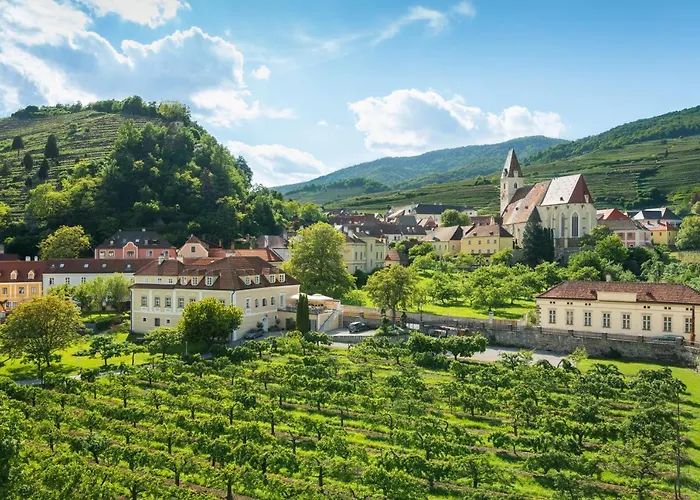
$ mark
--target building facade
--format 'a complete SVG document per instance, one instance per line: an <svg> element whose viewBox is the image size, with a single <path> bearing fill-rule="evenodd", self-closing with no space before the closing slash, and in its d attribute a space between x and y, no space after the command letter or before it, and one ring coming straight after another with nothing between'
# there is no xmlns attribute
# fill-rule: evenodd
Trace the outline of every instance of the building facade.
<svg viewBox="0 0 700 500"><path fill-rule="evenodd" d="M626 247L650 246L652 242L652 232L646 227L637 221L627 218L616 218L614 219L599 219L598 222L599 225L608 227L612 232L620 238Z"/></svg>
<svg viewBox="0 0 700 500"><path fill-rule="evenodd" d="M512 249L514 244L513 236L502 226L498 224L493 224L489 225L473 225L466 230L461 242L461 252L474 255L479 254L489 256L503 249Z"/></svg>
<svg viewBox="0 0 700 500"><path fill-rule="evenodd" d="M588 331L651 337L663 335L683 335L687 340L695 341L695 313L700 304L700 293L685 285L665 283L636 283L571 281L559 284L540 295L536 299L539 326L548 329L567 331Z"/></svg>
<svg viewBox="0 0 700 500"><path fill-rule="evenodd" d="M659 245L661 244L669 246L675 246L676 240L678 233L678 227L670 223L662 222L661 223L648 225L647 227L651 233L651 239L654 244Z"/></svg>
<svg viewBox="0 0 700 500"><path fill-rule="evenodd" d="M131 330L137 333L146 333L160 326L176 326L187 304L212 297L229 306L236 306L244 312L241 326L232 334L233 341L249 330L259 328L266 330L272 326L283 324L284 316L279 312L286 309L290 297L299 293L299 284L276 267L256 257L226 257L212 261L206 260L189 264L179 259L159 259L150 263L135 274L131 292Z"/></svg>
<svg viewBox="0 0 700 500"><path fill-rule="evenodd" d="M143 229L139 231L118 231L95 249L95 259L156 259L160 256L171 257L175 257L177 253L176 248L160 235L153 231Z"/></svg>
<svg viewBox="0 0 700 500"><path fill-rule="evenodd" d="M448 227L437 227L426 235L422 241L427 242L432 246L436 255L441 256L459 254L462 248L462 238L467 230L471 228L470 226L452 226Z"/></svg>
<svg viewBox="0 0 700 500"><path fill-rule="evenodd" d="M526 224L531 220L541 223L542 227L552 230L555 246L559 248L577 247L580 238L591 231L597 224L596 210L583 175L573 175L556 178L531 185L525 185L525 180L514 150L510 149L501 175L500 200L502 224L514 238L517 244L521 244Z"/></svg>
<svg viewBox="0 0 700 500"><path fill-rule="evenodd" d="M22 303L41 296L43 292L42 281L42 275L45 263L37 261L0 261L0 313L10 311Z"/></svg>

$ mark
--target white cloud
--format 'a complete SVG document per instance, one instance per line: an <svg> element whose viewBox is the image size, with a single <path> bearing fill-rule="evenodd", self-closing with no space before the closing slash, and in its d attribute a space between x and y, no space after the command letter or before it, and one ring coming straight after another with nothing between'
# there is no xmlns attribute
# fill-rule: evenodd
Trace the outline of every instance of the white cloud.
<svg viewBox="0 0 700 500"><path fill-rule="evenodd" d="M402 16L385 27L374 40L374 43L377 44L394 37L399 34L402 29L408 25L417 22L425 21L432 34L436 34L443 30L447 25L449 21L446 15L439 11L425 8L420 6L416 6L411 8L408 13Z"/></svg>
<svg viewBox="0 0 700 500"><path fill-rule="evenodd" d="M458 4L453 7L453 11L458 14L468 17L473 18L476 14L476 10L473 4L469 0L464 0Z"/></svg>
<svg viewBox="0 0 700 500"><path fill-rule="evenodd" d="M97 16L104 16L110 14L115 14L127 21L148 26L154 28L163 25L168 21L176 17L180 9L189 9L190 7L187 2L180 0L78 0L82 3L94 11Z"/></svg>
<svg viewBox="0 0 700 500"><path fill-rule="evenodd" d="M356 119L355 128L364 134L364 143L368 149L386 155L407 155L418 154L432 149L497 142L529 135L545 135L558 138L566 130L560 115L550 112L532 112L521 106L512 106L499 113L486 112L477 107L467 106L460 95L447 99L433 90L399 89L384 97L371 97L347 104Z"/></svg>
<svg viewBox="0 0 700 500"><path fill-rule="evenodd" d="M197 116L218 126L229 127L243 121L256 119L261 117L275 119L291 119L295 118L293 111L287 108L281 109L263 106L257 101L250 102L251 93L246 90L238 90L234 88L226 88L222 87L203 90L192 95L191 100L196 107L208 111L208 115Z"/></svg>
<svg viewBox="0 0 700 500"><path fill-rule="evenodd" d="M251 145L236 141L228 141L227 146L234 155L243 155L254 173L253 178L254 182L269 186L274 186L291 183L302 182L328 173L327 167L310 153L278 144Z"/></svg>
<svg viewBox="0 0 700 500"><path fill-rule="evenodd" d="M257 79L260 80L268 80L271 74L271 70L266 66L262 65L257 68L251 72L252 76Z"/></svg>
<svg viewBox="0 0 700 500"><path fill-rule="evenodd" d="M19 95L19 88L4 84L0 83L0 110L4 113L15 111L21 107Z"/></svg>
<svg viewBox="0 0 700 500"><path fill-rule="evenodd" d="M327 127L328 126L328 122L324 120L319 120L317 123L318 127L319 126Z"/></svg>
<svg viewBox="0 0 700 500"><path fill-rule="evenodd" d="M56 46L67 43L72 45L74 37L85 32L91 20L85 13L66 3L59 3L53 0L1 0L0 5L0 34L2 38L1 43L20 43L27 46L46 45Z"/></svg>

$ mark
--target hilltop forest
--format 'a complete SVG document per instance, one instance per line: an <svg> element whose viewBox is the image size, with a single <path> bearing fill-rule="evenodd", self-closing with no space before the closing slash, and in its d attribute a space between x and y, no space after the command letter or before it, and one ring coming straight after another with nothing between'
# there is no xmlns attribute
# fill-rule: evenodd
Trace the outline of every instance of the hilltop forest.
<svg viewBox="0 0 700 500"><path fill-rule="evenodd" d="M147 103L137 96L120 101L100 101L84 106L27 107L0 121L0 161L2 194L0 200L7 205L2 212L7 212L1 232L7 252L32 255L40 238L61 225L82 225L96 245L118 229L154 227L176 244L193 232L211 241L227 245L240 236L276 233L286 227L317 221L323 216L315 206L284 201L278 193L251 183L252 173L243 157L236 158L202 127L191 119L189 109L178 102Z"/></svg>

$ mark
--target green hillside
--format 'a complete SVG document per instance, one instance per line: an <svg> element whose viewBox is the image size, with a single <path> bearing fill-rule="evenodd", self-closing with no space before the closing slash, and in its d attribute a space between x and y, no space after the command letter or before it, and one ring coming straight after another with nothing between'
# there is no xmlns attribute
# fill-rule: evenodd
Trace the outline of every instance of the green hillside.
<svg viewBox="0 0 700 500"><path fill-rule="evenodd" d="M286 193L284 197L301 203L310 202L318 204L323 204L342 199L361 195L387 191L389 187L379 182L361 178L356 178L325 183L315 184L307 184Z"/></svg>
<svg viewBox="0 0 700 500"><path fill-rule="evenodd" d="M553 147L522 162L527 182L531 183L557 176L579 173L584 174L597 205L601 207L640 207L664 204L672 205L681 212L688 209L691 195L700 190L700 106L620 126L601 134ZM425 186L415 189L396 190L351 198L333 203L333 207L343 207L370 211L417 202L438 202L472 205L482 213L496 214L499 206L498 175L493 175L486 179L473 179L452 183Z"/></svg>
<svg viewBox="0 0 700 500"><path fill-rule="evenodd" d="M564 142L563 140L548 138L541 135L516 139L498 144L470 146L432 151L417 156L405 157L388 157L348 167L304 183L274 188L285 195L309 184L320 184L349 179L362 178L379 182L394 188L400 187L417 178L426 178L423 183L442 182L440 174L459 168L458 178L462 179L495 172L501 168L505 156L510 148L516 148L520 156L524 159L551 146ZM454 173L445 177L446 181L455 180Z"/></svg>

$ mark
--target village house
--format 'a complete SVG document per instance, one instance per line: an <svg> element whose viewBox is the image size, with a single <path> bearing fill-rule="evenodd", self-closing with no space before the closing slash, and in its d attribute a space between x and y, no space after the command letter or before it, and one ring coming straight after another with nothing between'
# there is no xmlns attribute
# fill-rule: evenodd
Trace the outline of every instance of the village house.
<svg viewBox="0 0 700 500"><path fill-rule="evenodd" d="M521 245L526 224L531 220L541 223L542 227L552 231L556 248L578 247L580 237L590 232L597 223L596 210L583 175L572 175L556 178L531 185L526 185L522 170L514 150L510 149L501 176L501 215L503 227L514 236L516 242Z"/></svg>
<svg viewBox="0 0 700 500"><path fill-rule="evenodd" d="M232 332L232 340L236 339L246 332L259 327L266 331L273 326L284 327L286 318L294 315L287 309L289 298L299 293L299 283L276 267L257 257L239 257L235 256L212 260L208 259L187 263L179 259L166 259L162 257L149 263L135 274L131 292L131 330L137 333L145 333L160 326L176 326L187 304L212 297L229 306L235 306L243 310L243 320L236 332Z"/></svg>
<svg viewBox="0 0 700 500"><path fill-rule="evenodd" d="M678 227L670 223L662 222L661 223L648 225L647 227L651 233L652 242L656 245L664 244L671 247L675 246L676 240L678 233Z"/></svg>
<svg viewBox="0 0 700 500"><path fill-rule="evenodd" d="M21 303L41 296L43 292L42 283L42 275L45 263L37 261L18 261L0 261L0 314L11 310Z"/></svg>
<svg viewBox="0 0 700 500"><path fill-rule="evenodd" d="M74 286L84 284L98 277L103 277L107 278L114 274L122 274L129 282L133 280L134 273L152 261L154 259L56 259L42 262L43 267L42 280L43 291L47 294L54 287L63 285Z"/></svg>
<svg viewBox="0 0 700 500"><path fill-rule="evenodd" d="M626 217L624 218L598 219L598 225L607 227L622 240L623 244L627 247L634 247L651 245L652 241L652 232L646 227L638 221Z"/></svg>
<svg viewBox="0 0 700 500"><path fill-rule="evenodd" d="M514 244L513 237L502 225L495 224L489 225L472 225L466 229L461 241L461 252L474 255L477 254L489 256L503 249L512 249Z"/></svg>
<svg viewBox="0 0 700 500"><path fill-rule="evenodd" d="M137 231L118 231L95 249L95 259L155 259L160 256L171 257L176 257L176 248L156 232L144 229Z"/></svg>
<svg viewBox="0 0 700 500"><path fill-rule="evenodd" d="M430 243L436 255L441 256L458 254L462 248L461 240L465 233L472 226L452 226L448 227L437 227L426 235L422 241Z"/></svg>
<svg viewBox="0 0 700 500"><path fill-rule="evenodd" d="M670 224L677 227L682 222L682 218L677 215L667 207L659 207L657 208L645 209L637 211L629 211L627 215L634 220L636 220L647 226L663 224Z"/></svg>
<svg viewBox="0 0 700 500"><path fill-rule="evenodd" d="M700 293L684 284L656 283L571 281L562 283L537 296L538 325L549 330L607 332L614 334L622 334L651 337L663 335L682 335L693 342L695 338L695 319L696 307L700 306Z"/></svg>
<svg viewBox="0 0 700 500"><path fill-rule="evenodd" d="M383 267L388 248L387 243L380 229L375 225L371 226L349 227L346 226L339 229L345 238L345 244L343 248L343 259L349 273L352 274L359 270L368 273L379 267Z"/></svg>
<svg viewBox="0 0 700 500"><path fill-rule="evenodd" d="M192 234L188 239L177 251L177 257L185 259L216 258L222 258L228 256L230 252L220 246L205 242Z"/></svg>

